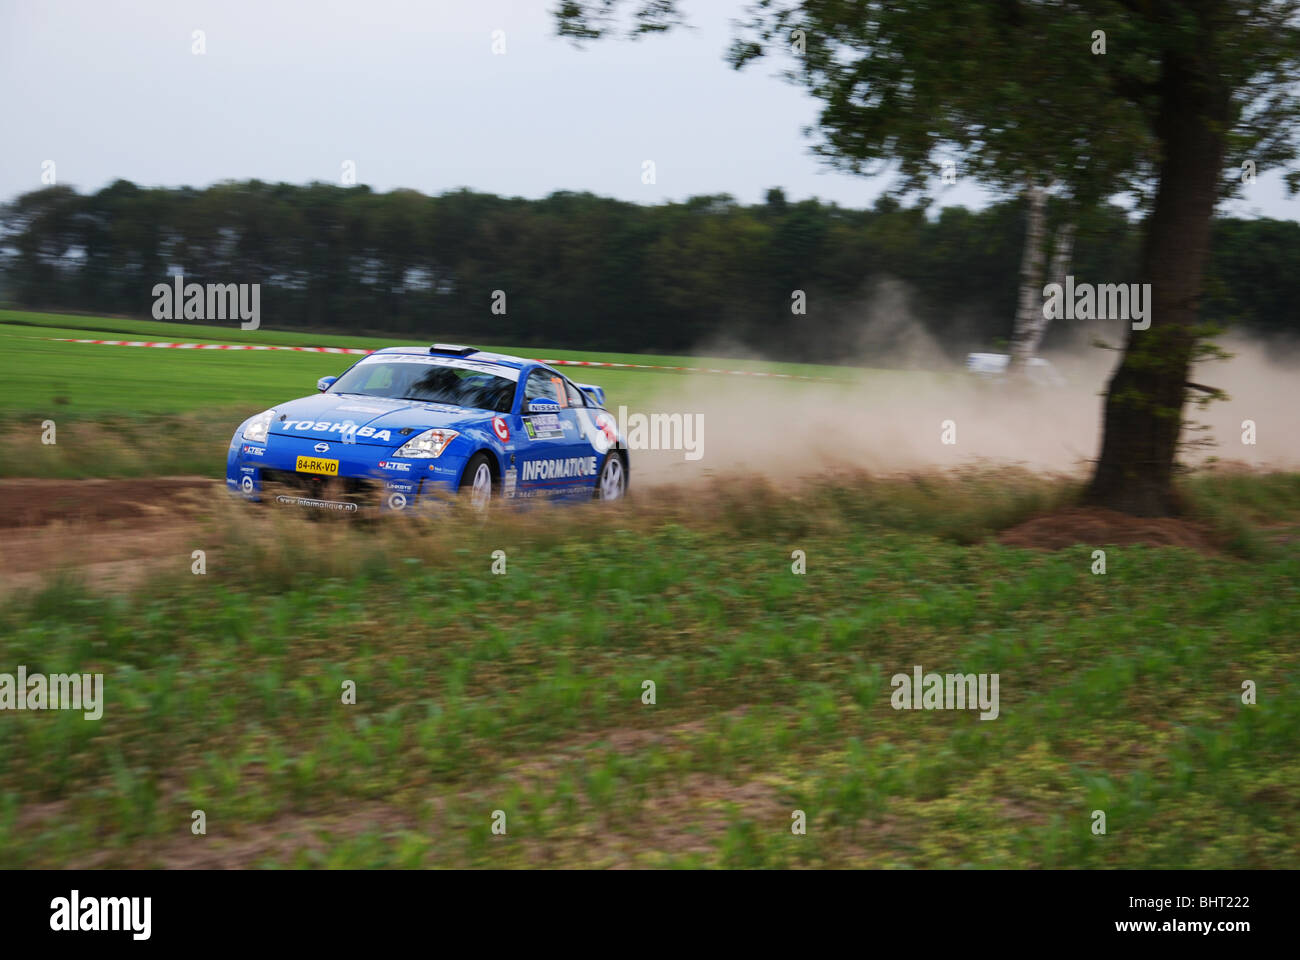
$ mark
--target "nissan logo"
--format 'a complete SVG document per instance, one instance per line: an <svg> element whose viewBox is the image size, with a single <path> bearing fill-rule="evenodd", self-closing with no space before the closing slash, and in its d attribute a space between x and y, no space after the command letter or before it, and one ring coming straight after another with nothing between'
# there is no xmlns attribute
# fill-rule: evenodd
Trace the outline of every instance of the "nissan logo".
<svg viewBox="0 0 1300 960"><path fill-rule="evenodd" d="M322 442L315 445L314 450L318 453L323 453L327 452L330 448L327 443Z"/></svg>

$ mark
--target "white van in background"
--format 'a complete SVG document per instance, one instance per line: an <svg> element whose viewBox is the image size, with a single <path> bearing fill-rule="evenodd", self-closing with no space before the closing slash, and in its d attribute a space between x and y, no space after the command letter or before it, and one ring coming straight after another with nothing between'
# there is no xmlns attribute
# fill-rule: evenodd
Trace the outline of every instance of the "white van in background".
<svg viewBox="0 0 1300 960"><path fill-rule="evenodd" d="M1005 354L983 353L969 353L966 359L966 367L967 371L989 379L1004 380L1010 361L1010 356ZM1029 360L1026 366L1025 375L1029 381L1039 386L1062 387L1066 385L1066 381L1049 361L1036 357Z"/></svg>

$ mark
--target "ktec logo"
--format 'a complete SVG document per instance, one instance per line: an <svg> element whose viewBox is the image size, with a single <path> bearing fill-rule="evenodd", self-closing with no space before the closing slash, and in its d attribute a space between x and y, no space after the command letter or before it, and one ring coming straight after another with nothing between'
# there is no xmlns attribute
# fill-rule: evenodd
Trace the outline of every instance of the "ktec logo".
<svg viewBox="0 0 1300 960"><path fill-rule="evenodd" d="M410 472L410 464L396 461L379 461L378 466L382 469L386 469L401 472Z"/></svg>

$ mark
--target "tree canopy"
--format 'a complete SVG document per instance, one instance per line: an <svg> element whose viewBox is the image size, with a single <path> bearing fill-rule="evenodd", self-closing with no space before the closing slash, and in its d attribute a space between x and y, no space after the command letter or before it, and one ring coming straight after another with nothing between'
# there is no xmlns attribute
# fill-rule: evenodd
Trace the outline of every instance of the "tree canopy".
<svg viewBox="0 0 1300 960"><path fill-rule="evenodd" d="M1151 289L1151 324L1133 328L1107 392L1101 450L1086 500L1141 515L1165 515L1180 509L1173 483L1190 367L1205 329L1200 312L1215 204L1271 167L1286 166L1288 183L1295 187L1300 115L1295 86L1300 75L1300 0L1074 0L1068 3L990 0L758 0L729 53L737 67L782 49L793 56L788 75L821 102L816 149L833 162L859 172L875 166L897 167L902 191L932 191L945 156L959 156L961 169L992 188L1006 190L1027 182L1055 184L1074 203L1087 206L1125 192L1133 192L1146 216L1137 267L1138 281ZM558 31L580 42L600 37L619 22L620 0L566 0L556 10ZM658 0L632 11L633 32L661 32L681 22L676 0Z"/></svg>
<svg viewBox="0 0 1300 960"><path fill-rule="evenodd" d="M791 201L775 187L761 204L743 205L721 195L647 207L582 193L558 193L536 201L459 191L431 197L407 189L386 194L325 184L224 183L201 190L146 188L122 180L88 196L62 185L23 195L3 211L0 262L4 298L30 307L149 316L153 286L178 270L197 283L259 282L268 326L399 334L479 342L649 352L738 348L811 361L889 364L896 359L886 340L862 333L881 309L876 294L885 283L905 293L890 300L951 356L1002 346L1010 336L1018 264L1025 226L1022 199L1009 200L978 211L955 207L932 212L885 197L868 210L852 210L814 200ZM1216 225L1206 317L1262 334L1299 333L1300 224L1286 221L1222 219ZM1082 218L1074 270L1080 277L1135 277L1139 235L1123 208L1100 205ZM791 292L806 292L808 312L792 323ZM1059 324L1048 332L1048 348L1077 332ZM493 289L507 294L506 315L490 313Z"/></svg>

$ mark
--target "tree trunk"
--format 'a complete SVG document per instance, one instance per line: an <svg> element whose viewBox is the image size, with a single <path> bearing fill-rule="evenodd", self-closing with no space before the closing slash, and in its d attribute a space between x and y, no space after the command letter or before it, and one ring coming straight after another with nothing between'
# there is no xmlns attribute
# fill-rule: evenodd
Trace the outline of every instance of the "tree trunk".
<svg viewBox="0 0 1300 960"><path fill-rule="evenodd" d="M1008 372L1021 372L1035 353L1045 325L1042 291L1043 263L1043 243L1046 197L1045 191L1032 181L1027 184L1025 192L1028 207L1025 239L1020 270L1019 300L1012 333Z"/></svg>
<svg viewBox="0 0 1300 960"><path fill-rule="evenodd" d="M1205 56L1169 53L1163 65L1159 88L1160 104L1154 130L1162 146L1159 183L1142 244L1140 280L1150 283L1149 329L1135 331L1129 324L1124 355L1109 383L1104 408L1102 449L1083 502L1141 516L1165 516L1179 513L1173 480L1189 367L1195 343L1194 327L1224 151L1228 99L1218 85L1207 38Z"/></svg>
<svg viewBox="0 0 1300 960"><path fill-rule="evenodd" d="M1074 223L1067 223L1059 227L1054 240L1052 261L1047 274L1048 282L1058 284L1064 289L1066 275L1071 264L1075 227ZM1028 329L1024 349L1024 363L1036 356L1050 321L1044 314L1043 308L1040 306L1037 319L1033 326Z"/></svg>

